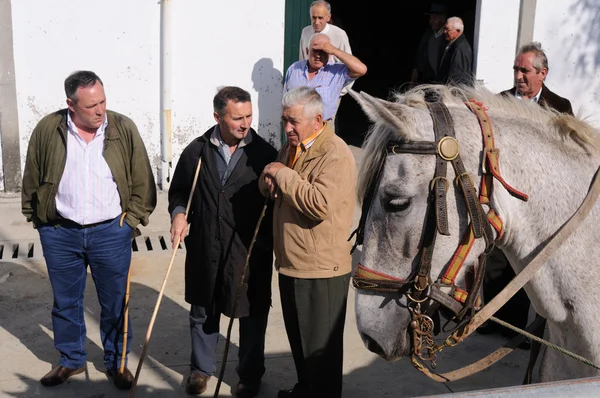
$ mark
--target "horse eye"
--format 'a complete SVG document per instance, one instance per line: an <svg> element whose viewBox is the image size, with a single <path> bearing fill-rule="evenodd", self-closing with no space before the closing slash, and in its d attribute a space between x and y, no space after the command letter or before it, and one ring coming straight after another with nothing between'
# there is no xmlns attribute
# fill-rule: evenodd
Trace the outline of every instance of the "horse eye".
<svg viewBox="0 0 600 398"><path fill-rule="evenodd" d="M389 212L399 212L407 210L410 207L411 201L410 199L402 198L394 197L396 198L390 198L386 200L385 199L384 206L385 210Z"/></svg>

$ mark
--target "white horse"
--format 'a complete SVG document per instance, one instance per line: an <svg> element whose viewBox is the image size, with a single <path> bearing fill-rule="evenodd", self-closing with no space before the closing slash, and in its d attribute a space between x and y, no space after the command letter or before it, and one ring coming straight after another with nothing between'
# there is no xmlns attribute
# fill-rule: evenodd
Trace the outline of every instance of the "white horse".
<svg viewBox="0 0 600 398"><path fill-rule="evenodd" d="M525 202L512 197L501 184L494 182L491 206L504 222L503 234L496 244L503 250L517 274L577 209L584 198L599 164L600 137L597 131L582 120L512 98L495 95L483 88L463 89L433 86L452 116L462 159L477 188L482 172L482 135L478 119L463 103L472 98L485 104L494 129L496 146L500 151L500 168L503 178L514 188L529 195L529 201ZM390 140L415 141L435 141L432 120L421 88L397 95L392 103L363 94L352 93L374 124L364 144L365 159L359 179L359 193L361 200L371 183L376 186L365 224L361 263L365 268L397 278L406 278L415 271L427 207L430 182L434 173L436 157L417 154L387 154L382 150ZM548 320L550 342L600 364L600 287L599 246L600 204L596 204L583 223L525 287L535 311ZM396 360L409 353L409 314L406 296L356 290L356 316L359 331L367 348L388 360ZM454 170L449 166L448 217L450 236L437 236L430 274L435 280L447 266L467 227L468 220L462 195L452 182ZM539 380L547 381L596 376L598 371L548 348L543 355ZM485 246L477 239L456 281L458 285L464 282L466 270L473 265ZM382 176L377 181L376 170L383 163Z"/></svg>

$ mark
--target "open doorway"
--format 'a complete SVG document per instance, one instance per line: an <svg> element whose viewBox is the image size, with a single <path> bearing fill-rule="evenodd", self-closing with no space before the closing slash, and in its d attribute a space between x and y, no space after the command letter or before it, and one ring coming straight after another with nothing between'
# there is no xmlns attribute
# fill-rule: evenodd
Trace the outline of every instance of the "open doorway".
<svg viewBox="0 0 600 398"><path fill-rule="evenodd" d="M357 3L340 0L328 0L332 7L332 23L344 29L348 35L353 54L367 65L369 73L357 80L353 87L354 91L362 91L380 98L388 98L391 93L400 89L409 81L415 55L420 38L428 27L428 18L425 13L429 6L429 1L378 1ZM369 127L369 122L357 103L347 94L342 100L336 118L338 119L336 131L348 144L360 146ZM448 6L450 16L457 16L463 19L465 26L465 36L473 48L476 8L476 0L449 0L440 2Z"/></svg>

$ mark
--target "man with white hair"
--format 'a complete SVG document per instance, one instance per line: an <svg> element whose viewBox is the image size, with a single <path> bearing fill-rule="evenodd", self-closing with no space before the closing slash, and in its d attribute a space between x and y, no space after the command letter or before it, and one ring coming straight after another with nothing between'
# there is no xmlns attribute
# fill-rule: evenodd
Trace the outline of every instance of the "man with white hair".
<svg viewBox="0 0 600 398"><path fill-rule="evenodd" d="M283 93L298 87L307 86L314 88L321 95L324 106L323 118L327 121L332 120L337 110L339 96L343 88L366 73L367 68L357 57L343 51L332 44L328 36L322 33L316 33L311 37L309 56L308 60L297 61L290 66L286 73ZM336 56L343 63L328 63L330 56Z"/></svg>
<svg viewBox="0 0 600 398"><path fill-rule="evenodd" d="M332 130L330 124L323 120L323 101L315 89L306 86L296 88L284 94L282 118L288 141L277 155L277 161L266 166L259 180L261 192L275 199L273 216L275 265L279 273L279 285L284 321L299 381L292 389L279 391L278 398L321 397L338 398L342 396L343 335L351 267L350 243L347 238L351 229L356 202L355 181L355 160L348 146Z"/></svg>
<svg viewBox="0 0 600 398"><path fill-rule="evenodd" d="M446 22L444 31L446 39L448 43L441 58L439 70L439 78L442 84L463 85L473 85L472 58L472 52L471 47L464 35L464 25L462 20L457 17L451 17Z"/></svg>

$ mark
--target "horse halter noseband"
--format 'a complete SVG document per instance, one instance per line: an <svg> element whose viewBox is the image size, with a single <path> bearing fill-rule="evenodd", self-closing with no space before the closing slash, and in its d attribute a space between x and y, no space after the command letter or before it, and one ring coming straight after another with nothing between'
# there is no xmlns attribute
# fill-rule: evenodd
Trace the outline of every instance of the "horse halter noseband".
<svg viewBox="0 0 600 398"><path fill-rule="evenodd" d="M494 246L493 226L501 234L502 229L501 222L493 210L486 213L481 204L488 204L493 176L497 179L515 196L527 201L527 196L508 186L500 176L497 161L497 151L494 146L492 130L482 105L473 101L465 104L478 115L484 136L484 163L491 174L483 176L479 199L471 177L467 172L460 156L460 147L455 135L453 120L446 106L441 102L427 102L434 129L435 141L389 141L386 149L387 155L411 154L436 156L435 172L431 181L424 227L420 245L416 270L406 279L397 278L371 270L359 265L352 279L353 286L358 289L386 293L406 294L411 315L412 343L412 355L424 360L430 360L435 367L436 353L445 347L455 345L452 340L447 339L442 346L436 345L432 335L435 326L431 316L441 309L450 311L452 321L456 322L455 330L471 318L480 305L479 294L484 279L486 258ZM449 235L446 195L449 187L449 182L446 176L449 162L455 171L455 183L460 188L470 222L466 234L442 276L435 281L431 279L432 258L437 234ZM485 250L478 258L478 264L474 269L472 283L464 290L455 285L454 280L465 260L475 239L484 238ZM357 237L355 246L362 243L367 214L375 194L375 188L383 170L383 163L377 173L376 179L366 193L360 223L356 231Z"/></svg>

